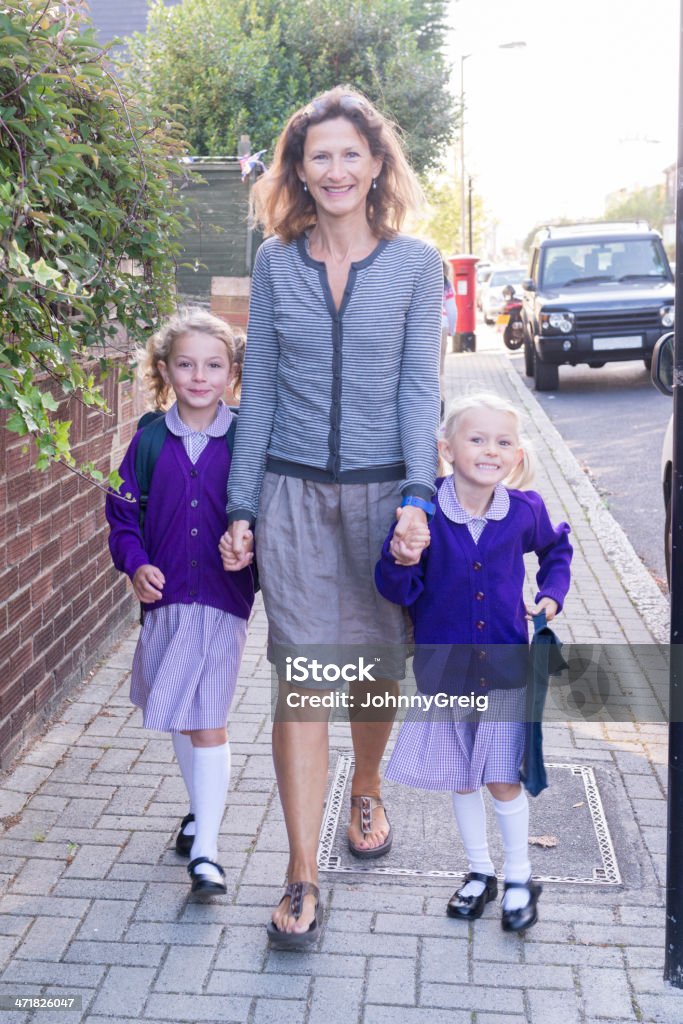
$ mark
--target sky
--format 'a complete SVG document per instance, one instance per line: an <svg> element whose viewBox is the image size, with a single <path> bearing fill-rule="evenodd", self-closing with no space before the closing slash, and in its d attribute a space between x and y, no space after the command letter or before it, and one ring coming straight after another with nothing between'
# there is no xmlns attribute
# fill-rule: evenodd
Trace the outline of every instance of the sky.
<svg viewBox="0 0 683 1024"><path fill-rule="evenodd" d="M464 62L466 170L490 214L498 221L498 244L524 238L537 223L563 216L580 219L603 216L607 194L619 189L662 182L664 168L676 161L678 126L679 3L675 0L464 0L451 0L449 58L454 63L453 90L459 102L461 54L471 54ZM525 48L505 50L499 44L524 40ZM457 148L451 160L454 175L460 165Z"/></svg>

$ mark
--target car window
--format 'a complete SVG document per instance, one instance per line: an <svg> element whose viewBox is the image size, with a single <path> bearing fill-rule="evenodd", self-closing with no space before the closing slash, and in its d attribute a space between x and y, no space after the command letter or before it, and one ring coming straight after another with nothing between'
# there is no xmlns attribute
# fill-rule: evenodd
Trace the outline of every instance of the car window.
<svg viewBox="0 0 683 1024"><path fill-rule="evenodd" d="M651 278L656 279L670 279L663 249L655 239L627 239L601 240L590 243L545 247L542 256L542 278L545 285L556 286L579 285L583 282L619 281Z"/></svg>
<svg viewBox="0 0 683 1024"><path fill-rule="evenodd" d="M519 284L525 277L526 271L523 269L514 269L507 271L502 271L494 272L489 280L489 285L493 287L509 284Z"/></svg>

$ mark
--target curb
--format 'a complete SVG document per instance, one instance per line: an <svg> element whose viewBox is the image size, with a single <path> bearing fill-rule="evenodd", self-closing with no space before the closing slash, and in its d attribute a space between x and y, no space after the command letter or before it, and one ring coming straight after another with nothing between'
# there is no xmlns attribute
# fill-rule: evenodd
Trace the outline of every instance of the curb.
<svg viewBox="0 0 683 1024"><path fill-rule="evenodd" d="M657 642L668 645L670 641L669 628L670 609L668 600L661 592L637 554L625 532L605 506L603 500L539 402L525 385L516 369L506 360L510 377L519 399L527 414L547 439L559 469L572 487L607 558L614 567L631 601Z"/></svg>

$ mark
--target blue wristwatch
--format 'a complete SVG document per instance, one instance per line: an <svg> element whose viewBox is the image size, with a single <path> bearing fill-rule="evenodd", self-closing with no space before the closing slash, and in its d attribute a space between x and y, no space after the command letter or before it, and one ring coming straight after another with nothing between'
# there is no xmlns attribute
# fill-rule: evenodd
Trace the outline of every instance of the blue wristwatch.
<svg viewBox="0 0 683 1024"><path fill-rule="evenodd" d="M401 502L401 507L408 506L416 507L424 511L427 517L428 521L431 521L436 511L436 505L421 498L413 495L409 496L405 496Z"/></svg>

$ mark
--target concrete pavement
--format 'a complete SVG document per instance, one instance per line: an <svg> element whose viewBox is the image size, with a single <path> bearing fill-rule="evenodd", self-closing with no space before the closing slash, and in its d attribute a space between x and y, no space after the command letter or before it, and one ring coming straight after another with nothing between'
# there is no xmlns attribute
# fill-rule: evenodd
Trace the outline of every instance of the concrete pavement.
<svg viewBox="0 0 683 1024"><path fill-rule="evenodd" d="M286 840L270 757L270 671L264 655L266 625L259 601L253 619L230 726L234 773L219 847L229 886L229 898L202 905L189 903L185 867L171 848L177 824L185 809L184 789L167 736L143 731L127 694L135 631L111 654L4 779L0 796L0 965L0 997L81 996L83 1010L6 1009L0 1024L88 1021L92 1024L289 1021L298 1024L611 1024L683 1021L683 994L662 982L666 821L666 726L661 723L573 721L546 726L546 760L557 763L555 796L532 806L532 833L554 809L556 849L533 846L534 870L555 879L581 855L598 867L585 882L545 881L539 923L524 936L502 934L496 903L472 927L446 918L443 907L463 862L454 827L430 796L413 796L409 816L398 792L388 801L396 836L391 865L382 873L354 869L347 861L322 873L325 926L318 947L305 955L269 951L263 925L279 897L286 863ZM563 639L580 643L651 645L666 638L666 604L562 440L501 351L448 357L448 385L457 391L473 382L506 394L525 409L539 458L538 487L554 518L570 521L575 548L573 588L557 630ZM328 846L339 849L346 818L343 767L351 746L347 726L333 725ZM580 800L562 780L567 772L587 786ZM437 834L446 854L430 863L430 842ZM591 812L577 833L571 814L587 814ZM419 844L426 865L416 866L415 849ZM604 873L612 851L616 866Z"/></svg>

